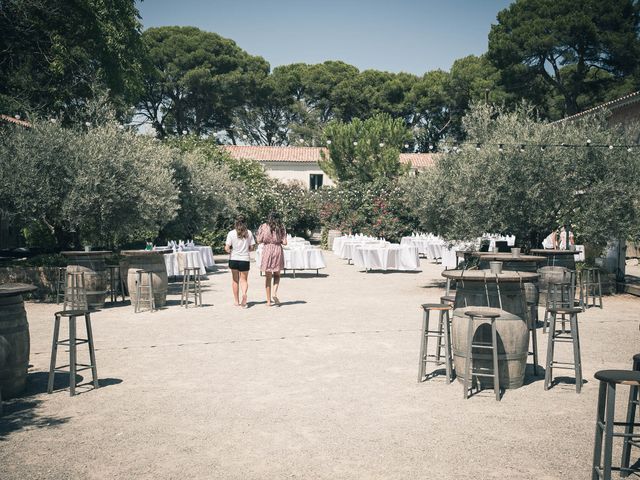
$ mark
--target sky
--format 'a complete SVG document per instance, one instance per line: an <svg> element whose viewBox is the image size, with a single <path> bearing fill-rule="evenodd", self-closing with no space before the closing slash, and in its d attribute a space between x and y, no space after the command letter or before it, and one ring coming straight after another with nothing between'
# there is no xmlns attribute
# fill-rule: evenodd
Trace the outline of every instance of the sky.
<svg viewBox="0 0 640 480"><path fill-rule="evenodd" d="M449 70L455 60L472 54L479 55L487 51L487 38L491 25L496 23L496 14L510 4L510 0L246 0L137 0L144 28L173 25L197 27L233 40L249 54L262 56L273 67L300 62L311 64L332 60L341 60L362 70L373 69L394 72L407 72L419 75L434 69Z"/></svg>

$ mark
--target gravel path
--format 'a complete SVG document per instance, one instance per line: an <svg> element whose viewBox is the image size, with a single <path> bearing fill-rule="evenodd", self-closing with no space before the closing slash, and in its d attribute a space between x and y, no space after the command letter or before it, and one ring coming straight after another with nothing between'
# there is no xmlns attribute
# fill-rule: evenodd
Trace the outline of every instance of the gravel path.
<svg viewBox="0 0 640 480"><path fill-rule="evenodd" d="M587 382L578 396L572 383L562 383L545 393L542 379L529 376L524 387L507 392L498 404L490 390L465 401L460 384L447 385L442 376L421 384L416 383L421 316L419 304L438 300L443 287L439 266L423 260L421 273L363 273L325 251L327 267L318 278L313 273L283 279L280 295L283 306L266 308L261 280L254 266L250 274L250 308L245 310L232 306L229 274L223 266L207 280L204 308L180 309L178 285L173 285L169 308L153 313L134 314L129 304L103 310L92 316L101 389L81 388L81 394L70 398L61 377L54 395L45 394L53 316L59 305L31 303L27 305L32 342L28 395L5 402L5 416L0 419L0 480L53 479L377 479L590 479L597 387L592 374L602 368L629 368L632 355L640 351L637 313L640 299L625 295L605 298L605 310L591 309L580 316L584 377ZM540 362L544 363L547 336L539 330Z"/></svg>

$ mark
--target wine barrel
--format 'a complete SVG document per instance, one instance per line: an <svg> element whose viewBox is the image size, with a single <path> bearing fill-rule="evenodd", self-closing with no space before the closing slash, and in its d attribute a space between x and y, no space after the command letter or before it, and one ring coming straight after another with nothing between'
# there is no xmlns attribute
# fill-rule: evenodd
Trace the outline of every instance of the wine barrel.
<svg viewBox="0 0 640 480"><path fill-rule="evenodd" d="M26 383L30 349L30 340L29 329L22 294L28 292L36 290L34 286L23 284L5 284L0 286L0 389L3 399L10 398L17 396L24 390Z"/></svg>
<svg viewBox="0 0 640 480"><path fill-rule="evenodd" d="M573 281L573 272L565 267L561 266L545 266L538 269L539 277L539 305L546 305L549 283L568 282Z"/></svg>
<svg viewBox="0 0 640 480"><path fill-rule="evenodd" d="M108 274L106 267L105 258L112 253L108 251L68 251L63 253L68 259L67 273L84 273L85 291L86 291L88 307L91 309L98 309L104 307L107 292ZM67 286L71 286L69 282Z"/></svg>
<svg viewBox="0 0 640 480"><path fill-rule="evenodd" d="M120 252L124 257L123 262L127 268L127 285L132 305L135 303L137 297L135 285L136 287L137 270L144 270L152 272L152 278L155 303L156 307L161 307L166 305L166 299L168 287L168 277L163 254L161 252L140 250L130 250ZM142 286L148 285L148 281L146 275L142 278Z"/></svg>
<svg viewBox="0 0 640 480"><path fill-rule="evenodd" d="M530 272L505 272L495 276L485 270L467 271L451 270L441 273L445 277L457 280L456 300L452 320L452 344L455 367L459 381L464 381L468 326L467 311L500 310L501 315L496 321L498 344L498 355L500 384L501 388L512 389L523 386L528 352L528 321L529 317L526 304L526 284L537 280L537 275ZM490 321L474 320L473 342L491 342ZM484 348L472 351L474 368L492 368L492 353ZM491 387L493 380L485 377L477 377L483 386Z"/></svg>
<svg viewBox="0 0 640 480"><path fill-rule="evenodd" d="M576 268L575 256L578 252L569 250L547 249L532 249L530 254L538 256L543 256L547 258L546 265L549 266L564 267L570 270L575 270Z"/></svg>
<svg viewBox="0 0 640 480"><path fill-rule="evenodd" d="M513 389L521 387L524 383L525 371L528 353L528 329L526 319L526 313L523 311L518 315L499 309L501 316L496 321L498 352L499 380L500 388ZM464 313L468 311L495 311L495 308L474 306L472 307L458 308L454 310L452 322L452 345L456 375L459 381L464 382L468 328L468 318ZM472 349L473 369L493 369L492 351L485 349L477 349ZM491 343L491 327L489 321L475 320L473 324L474 332L472 342ZM492 387L494 380L486 377L477 377L483 387Z"/></svg>

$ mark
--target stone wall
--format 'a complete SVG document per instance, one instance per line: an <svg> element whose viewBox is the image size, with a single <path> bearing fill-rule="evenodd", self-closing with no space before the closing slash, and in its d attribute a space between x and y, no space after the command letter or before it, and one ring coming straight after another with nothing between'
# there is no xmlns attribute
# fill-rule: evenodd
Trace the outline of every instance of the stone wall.
<svg viewBox="0 0 640 480"><path fill-rule="evenodd" d="M24 283L36 286L38 290L25 296L25 298L54 301L55 299L55 292L58 269L54 267L18 267L12 266L10 267L0 267L0 284L5 283Z"/></svg>

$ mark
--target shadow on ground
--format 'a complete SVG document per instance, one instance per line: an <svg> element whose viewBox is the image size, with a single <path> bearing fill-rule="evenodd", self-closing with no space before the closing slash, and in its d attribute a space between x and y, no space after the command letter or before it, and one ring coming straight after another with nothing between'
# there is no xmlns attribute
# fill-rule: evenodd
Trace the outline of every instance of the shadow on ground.
<svg viewBox="0 0 640 480"><path fill-rule="evenodd" d="M35 429L53 427L66 423L71 420L71 417L44 415L39 412L41 405L45 402L44 397L36 398L36 396L47 392L48 378L48 372L35 372L28 375L26 388L22 396L16 398L3 400L2 416L0 416L0 441L4 441L9 434L25 429ZM69 373L56 373L54 380L54 394L59 393L68 395ZM82 383L84 379L81 375L76 375L77 390L75 394L79 395L94 389L91 383ZM122 383L122 379L112 378L103 378L98 380L101 388ZM66 390L63 392L55 392L58 390Z"/></svg>

